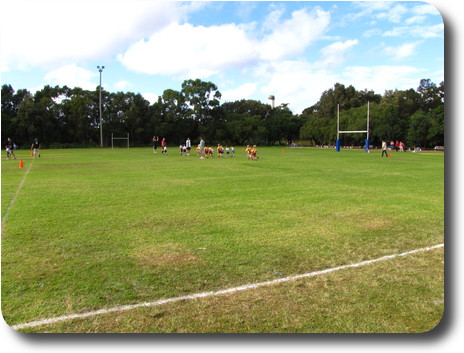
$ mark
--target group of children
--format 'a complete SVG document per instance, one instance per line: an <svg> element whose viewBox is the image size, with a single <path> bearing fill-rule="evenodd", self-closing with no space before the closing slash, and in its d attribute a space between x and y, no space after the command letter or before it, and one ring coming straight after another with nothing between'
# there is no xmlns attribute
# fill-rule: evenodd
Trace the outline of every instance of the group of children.
<svg viewBox="0 0 464 353"><path fill-rule="evenodd" d="M213 157L214 153L214 148L211 146L204 146L204 141L202 140L198 145L196 149L196 156L203 158L201 159ZM229 157L235 157L235 146L227 146L224 148L221 144L217 144L217 155L219 159L224 156ZM179 145L179 156L189 156L191 149L191 142L190 138L187 138L186 143ZM257 155L257 150L256 145L251 146L247 144L246 150L248 159L256 161L259 157ZM157 154L157 149L159 140L159 136L155 136L152 138L153 146L153 152ZM161 139L161 147L163 155L167 155L167 144L165 138ZM201 150L202 148L201 144L203 141L203 151Z"/></svg>
<svg viewBox="0 0 464 353"><path fill-rule="evenodd" d="M228 145L224 150L224 147L220 144L218 144L217 150L217 154L218 158L219 158L223 157L225 152L226 157L234 157L235 155L235 147L233 146L229 147ZM204 157L206 158L213 157L214 153L214 149L211 145L210 147L205 146L204 149ZM201 156L201 147L202 146L198 145L196 150L197 156Z"/></svg>
<svg viewBox="0 0 464 353"><path fill-rule="evenodd" d="M401 140L400 142L398 141L394 142L393 139L390 143L390 150L394 150L398 151L405 152L404 148L405 146L403 142Z"/></svg>
<svg viewBox="0 0 464 353"><path fill-rule="evenodd" d="M12 156L14 160L15 158L16 160L15 150L17 147L15 143L13 142L11 138L8 138L6 144L5 143L6 158L10 160ZM38 140L39 139L35 138L31 146L31 156L35 158L38 157L40 158L40 149L41 145Z"/></svg>
<svg viewBox="0 0 464 353"><path fill-rule="evenodd" d="M249 160L253 160L255 161L260 158L257 155L257 150L256 145L253 145L253 147L250 147L248 144L246 148L247 153L247 157Z"/></svg>

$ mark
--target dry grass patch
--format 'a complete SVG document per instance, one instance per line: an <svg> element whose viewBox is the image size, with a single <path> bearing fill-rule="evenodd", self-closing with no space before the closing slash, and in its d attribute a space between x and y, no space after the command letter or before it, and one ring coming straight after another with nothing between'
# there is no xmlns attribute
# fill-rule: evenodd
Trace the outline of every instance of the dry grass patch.
<svg viewBox="0 0 464 353"><path fill-rule="evenodd" d="M134 257L138 264L145 266L176 266L174 267L193 265L198 264L202 264L204 261L190 250L180 244L172 243L160 244L146 245L138 248L134 251Z"/></svg>

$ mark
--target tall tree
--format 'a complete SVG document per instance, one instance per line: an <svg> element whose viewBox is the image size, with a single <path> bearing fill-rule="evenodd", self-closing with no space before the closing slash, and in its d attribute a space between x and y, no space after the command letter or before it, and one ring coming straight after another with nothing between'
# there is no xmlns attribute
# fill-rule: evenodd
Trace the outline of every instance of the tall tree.
<svg viewBox="0 0 464 353"><path fill-rule="evenodd" d="M92 99L92 92L86 91L80 88L67 89L66 98L61 103L64 116L62 129L66 137L64 142L72 144L92 145L98 143L98 137L96 133L96 129L92 129L92 123L94 120L95 110Z"/></svg>
<svg viewBox="0 0 464 353"><path fill-rule="evenodd" d="M239 101L229 102L222 104L221 109L223 114L224 130L224 139L230 143L239 144L259 144L266 143L269 139L269 132L268 127L272 125L270 121L272 114L272 108L268 105L255 100L247 100L243 99Z"/></svg>
<svg viewBox="0 0 464 353"><path fill-rule="evenodd" d="M12 119L17 115L18 105L15 101L15 92L11 85L2 85L1 92L1 120L2 142L9 137L13 137L12 134L14 134L14 128L12 124Z"/></svg>
<svg viewBox="0 0 464 353"><path fill-rule="evenodd" d="M442 83L439 88L429 79L422 79L418 88L417 87L417 91L421 96L421 101L422 105L421 108L426 112L434 109L439 106L442 102L444 97L444 84Z"/></svg>
<svg viewBox="0 0 464 353"><path fill-rule="evenodd" d="M32 138L36 137L39 138L39 134L40 130L37 122L35 118L35 103L32 95L29 91L24 98L18 106L18 110L16 116L12 119L12 123L14 127L15 131L15 138L25 144L32 142Z"/></svg>
<svg viewBox="0 0 464 353"><path fill-rule="evenodd" d="M185 102L188 103L192 110L192 116L201 124L203 124L211 119L211 114L212 110L220 105L221 94L216 85L211 82L206 82L199 79L194 80L187 80L183 82L181 92L185 98Z"/></svg>
<svg viewBox="0 0 464 353"><path fill-rule="evenodd" d="M125 123L127 131L130 135L130 138L133 144L142 144L146 141L149 141L149 135L145 134L145 130L146 122L148 121L149 103L140 93L130 96L130 101L128 110L126 114L126 119Z"/></svg>

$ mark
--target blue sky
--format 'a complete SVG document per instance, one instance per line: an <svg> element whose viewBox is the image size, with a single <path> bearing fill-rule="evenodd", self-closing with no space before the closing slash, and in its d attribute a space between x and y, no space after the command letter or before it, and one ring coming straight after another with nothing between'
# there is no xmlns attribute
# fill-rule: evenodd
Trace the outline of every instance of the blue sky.
<svg viewBox="0 0 464 353"><path fill-rule="evenodd" d="M234 1L190 2L135 0L17 0L0 4L0 67L2 84L11 84L14 89L25 88L33 92L47 84L95 89L99 81L98 65L104 65L103 86L108 92L129 91L143 94L151 103L166 89L180 90L183 80L198 78L215 83L222 94L222 102L253 98L266 103L269 95L276 95L276 104L287 103L295 114L317 102L323 92L338 82L360 90L367 89L382 94L387 90L417 88L421 79L427 78L438 84L444 80L444 22L438 10L427 2L388 1L340 2L328 1Z"/></svg>

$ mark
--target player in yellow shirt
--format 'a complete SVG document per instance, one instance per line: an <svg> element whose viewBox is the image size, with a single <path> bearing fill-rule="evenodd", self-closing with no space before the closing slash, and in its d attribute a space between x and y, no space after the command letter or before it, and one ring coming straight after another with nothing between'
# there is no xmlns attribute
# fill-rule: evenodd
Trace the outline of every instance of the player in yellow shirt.
<svg viewBox="0 0 464 353"><path fill-rule="evenodd" d="M217 150L218 154L218 157L222 157L223 155L224 150L222 145L218 144Z"/></svg>
<svg viewBox="0 0 464 353"><path fill-rule="evenodd" d="M257 154L257 149L255 144L251 150L251 159L256 161L258 159Z"/></svg>
<svg viewBox="0 0 464 353"><path fill-rule="evenodd" d="M247 154L247 158L250 159L251 159L251 150L252 148L248 145L247 144L246 150Z"/></svg>

